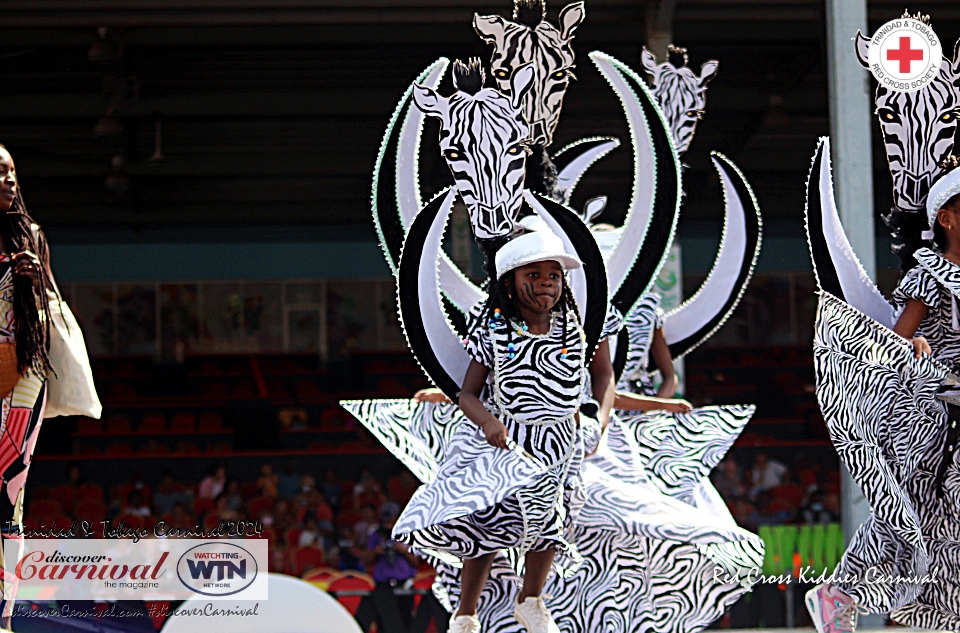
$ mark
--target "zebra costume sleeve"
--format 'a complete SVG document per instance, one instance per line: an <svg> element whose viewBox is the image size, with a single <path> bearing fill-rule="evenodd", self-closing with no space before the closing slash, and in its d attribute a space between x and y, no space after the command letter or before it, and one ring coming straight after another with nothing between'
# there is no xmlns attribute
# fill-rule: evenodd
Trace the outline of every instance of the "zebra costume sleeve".
<svg viewBox="0 0 960 633"><path fill-rule="evenodd" d="M625 321L624 317L620 311L612 304L608 304L608 309L601 335L600 340L604 339L617 334L624 327Z"/></svg>
<svg viewBox="0 0 960 633"><path fill-rule="evenodd" d="M480 322L475 328L468 338L466 344L466 350L471 359L484 366L491 369L494 367L494 360L492 342L490 335L490 329Z"/></svg>
<svg viewBox="0 0 960 633"><path fill-rule="evenodd" d="M940 310L940 291L939 284L929 272L921 266L914 266L904 277L892 295L893 301L898 309L902 309L910 299L918 300L932 310Z"/></svg>
<svg viewBox="0 0 960 633"><path fill-rule="evenodd" d="M662 329L664 325L665 321L665 315L663 310L658 306L655 311L654 320L654 325L653 330Z"/></svg>

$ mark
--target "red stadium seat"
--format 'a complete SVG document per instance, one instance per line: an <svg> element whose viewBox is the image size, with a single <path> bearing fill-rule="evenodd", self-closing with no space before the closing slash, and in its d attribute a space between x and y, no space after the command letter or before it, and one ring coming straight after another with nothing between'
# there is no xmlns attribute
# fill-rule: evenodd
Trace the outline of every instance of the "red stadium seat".
<svg viewBox="0 0 960 633"><path fill-rule="evenodd" d="M300 577L311 569L325 566L326 560L323 550L313 546L307 546L294 549L291 556L291 570L295 576Z"/></svg>
<svg viewBox="0 0 960 633"><path fill-rule="evenodd" d="M100 485L93 483L86 483L79 486L77 490L77 498L78 502L95 500L98 502L102 502L104 498L104 493L103 489Z"/></svg>
<svg viewBox="0 0 960 633"><path fill-rule="evenodd" d="M272 509L274 505L274 499L267 497L260 496L252 499L249 503L248 508L249 516L253 519L257 519L263 511Z"/></svg>
<svg viewBox="0 0 960 633"><path fill-rule="evenodd" d="M329 583L327 591L336 596L338 600L351 614L355 615L364 594L361 592L370 592L376 587L372 577L364 573L347 570L343 572ZM349 592L349 595L338 595L338 592Z"/></svg>

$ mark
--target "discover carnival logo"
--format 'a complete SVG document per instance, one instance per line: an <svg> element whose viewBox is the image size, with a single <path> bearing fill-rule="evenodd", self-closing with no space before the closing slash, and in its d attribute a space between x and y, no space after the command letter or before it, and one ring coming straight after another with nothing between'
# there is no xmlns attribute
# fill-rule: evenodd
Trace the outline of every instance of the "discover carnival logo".
<svg viewBox="0 0 960 633"><path fill-rule="evenodd" d="M926 19L919 15L912 17L906 14L902 17L888 22L879 28L870 40L868 52L868 62L872 73L880 85L897 92L916 92L934 80L940 71L940 65L943 59L941 42Z"/></svg>
<svg viewBox="0 0 960 633"><path fill-rule="evenodd" d="M199 594L207 596L226 596L238 593L250 586L256 578L258 570L257 562L253 554L238 545L222 542L210 542L193 547L181 556L177 565L177 575L185 587Z"/></svg>
<svg viewBox="0 0 960 633"><path fill-rule="evenodd" d="M264 600L268 598L268 545L266 539L253 539L241 541L176 539L24 539L18 544L11 539L4 542L4 568L15 573L21 595L45 595L54 600L181 600L200 595L209 600Z"/></svg>

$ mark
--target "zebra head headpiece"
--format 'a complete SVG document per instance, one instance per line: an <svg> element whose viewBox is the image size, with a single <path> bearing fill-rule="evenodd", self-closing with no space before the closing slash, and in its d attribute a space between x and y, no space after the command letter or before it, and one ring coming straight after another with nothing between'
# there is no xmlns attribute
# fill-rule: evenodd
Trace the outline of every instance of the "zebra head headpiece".
<svg viewBox="0 0 960 633"><path fill-rule="evenodd" d="M494 47L490 65L492 74L498 88L505 92L510 90L511 77L517 68L526 63L532 63L534 74L533 85L523 102L523 113L530 126L533 144L544 147L549 146L559 119L563 99L570 81L575 78L572 72L575 60L572 45L573 33L586 16L583 1L568 5L560 11L559 28L545 21L546 9L545 0L515 0L513 22L496 15L483 16L475 14L474 27L479 36Z"/></svg>
<svg viewBox="0 0 960 633"><path fill-rule="evenodd" d="M454 63L453 74L456 91L450 98L442 98L431 88L415 85L414 102L426 115L440 118L440 148L456 183L458 191L468 209L475 236L481 240L507 237L514 233L522 200L529 130L522 113L521 103L533 79L532 65L521 66L515 69L510 79L510 97L493 89L483 88L484 74L479 60L475 59L466 64L458 61Z"/></svg>
<svg viewBox="0 0 960 633"><path fill-rule="evenodd" d="M908 212L923 212L932 181L940 171L938 164L952 152L960 107L960 42L957 42L952 62L945 55L938 75L931 83L918 91L910 93L893 91L881 85L877 87L875 102L893 182L893 196L896 209ZM858 31L856 39L857 56L863 66L869 70L868 53L870 41Z"/></svg>
<svg viewBox="0 0 960 633"><path fill-rule="evenodd" d="M715 60L710 60L702 64L699 75L687 66L688 61L687 50L671 45L668 48L668 61L658 64L653 53L644 46L641 53L641 61L644 68L652 77L653 91L672 133L677 153L682 154L689 148L698 122L705 112L705 99L708 82L717 74L719 62Z"/></svg>

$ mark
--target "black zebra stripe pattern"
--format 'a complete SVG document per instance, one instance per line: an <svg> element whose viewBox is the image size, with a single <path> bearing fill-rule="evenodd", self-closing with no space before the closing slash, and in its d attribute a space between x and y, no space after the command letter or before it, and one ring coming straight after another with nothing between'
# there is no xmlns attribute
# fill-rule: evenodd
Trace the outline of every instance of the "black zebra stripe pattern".
<svg viewBox="0 0 960 633"><path fill-rule="evenodd" d="M523 117L519 102L529 89L533 74L530 65L517 68L510 79L512 97L507 97L493 89L481 89L475 95L459 90L448 98L441 97L430 87L415 85L413 95L416 106L427 115L440 119L440 149L456 183L457 190L468 210L475 237L479 239L492 239L508 237L516 231L517 215L520 211L525 173L526 147L529 128Z"/></svg>
<svg viewBox="0 0 960 633"><path fill-rule="evenodd" d="M682 51L682 55L675 56L681 65L676 65L669 60L658 64L654 55L644 46L641 53L641 62L645 70L651 75L654 93L672 133L677 153L682 155L690 147L697 124L705 112L707 83L717 74L719 63L715 60L710 60L702 64L699 75L687 66L687 58L686 49L673 49L673 51Z"/></svg>
<svg viewBox="0 0 960 633"><path fill-rule="evenodd" d="M943 497L938 496L935 474L941 462L948 423L945 407L935 396L947 372L945 367L930 357L915 359L911 343L828 293L821 291L814 337L814 358L818 400L837 451L871 506L871 515L852 538L837 570L837 578L848 576L853 580L836 584L861 604L878 613L891 612L892 619L907 626L939 630L960 630L960 453L955 453L948 467Z"/></svg>
<svg viewBox="0 0 960 633"><path fill-rule="evenodd" d="M533 87L523 100L523 114L531 129L532 143L545 148L551 144L554 131L558 123L564 96L573 76L575 58L572 46L573 32L585 18L584 2L575 2L563 8L559 16L560 29L544 20L534 25L520 24L495 15L474 15L474 28L483 41L493 45L490 67L493 78L499 90L505 93L510 92L509 80L514 70L523 64L532 63L534 70Z"/></svg>
<svg viewBox="0 0 960 633"><path fill-rule="evenodd" d="M894 205L900 211L924 211L928 192L934 178L940 170L937 164L953 151L960 101L960 41L955 45L953 61L945 55L936 78L916 92L897 92L878 84L875 98L876 108L893 183ZM862 66L869 70L869 40L858 31L856 39L857 57Z"/></svg>
<svg viewBox="0 0 960 633"><path fill-rule="evenodd" d="M639 299L626 315L624 324L627 340L627 350L623 368L617 388L640 394L652 396L656 394L652 377L648 371L650 346L652 342L654 330L663 326L663 315L659 308L660 298L656 293L648 292Z"/></svg>

